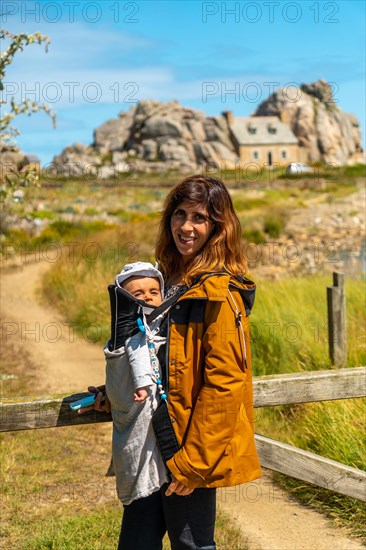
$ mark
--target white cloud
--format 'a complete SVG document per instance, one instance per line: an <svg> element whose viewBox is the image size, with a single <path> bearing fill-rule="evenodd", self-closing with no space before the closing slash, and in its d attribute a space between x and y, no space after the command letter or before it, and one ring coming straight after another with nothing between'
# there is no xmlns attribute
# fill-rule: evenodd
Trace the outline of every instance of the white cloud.
<svg viewBox="0 0 366 550"><path fill-rule="evenodd" d="M29 64L33 64L33 70L37 73L51 69L94 67L98 66L103 67L116 65L123 56L143 49L150 50L155 46L154 42L146 37L130 33L123 30L119 31L77 23L59 23L55 25L44 25L39 28L29 30L24 28L10 29L13 34L20 32L32 33L37 31L49 37L51 41L46 55L43 46L33 45L28 46L20 53L16 54L11 70L20 71Z"/></svg>

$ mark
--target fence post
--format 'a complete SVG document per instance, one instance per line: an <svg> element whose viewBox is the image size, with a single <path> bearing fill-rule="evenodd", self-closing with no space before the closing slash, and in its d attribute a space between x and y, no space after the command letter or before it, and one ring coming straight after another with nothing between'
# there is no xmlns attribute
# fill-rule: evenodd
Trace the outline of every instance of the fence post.
<svg viewBox="0 0 366 550"><path fill-rule="evenodd" d="M344 273L333 272L333 286L328 286L327 289L328 327L328 333L329 353L331 364L338 368L345 366L347 355L346 319L344 283Z"/></svg>

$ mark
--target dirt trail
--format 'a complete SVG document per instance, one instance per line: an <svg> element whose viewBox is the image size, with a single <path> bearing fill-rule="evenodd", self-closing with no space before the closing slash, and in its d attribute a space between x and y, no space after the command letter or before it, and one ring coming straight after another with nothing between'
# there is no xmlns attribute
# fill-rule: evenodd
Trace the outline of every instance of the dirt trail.
<svg viewBox="0 0 366 550"><path fill-rule="evenodd" d="M2 337L16 343L18 349L26 349L35 365L39 365L39 370L36 374L37 383L34 394L55 393L61 393L77 391L86 391L89 384L101 384L104 380L104 356L101 346L91 344L94 336L93 330L86 331L84 339L77 336L72 326L66 323L62 316L50 307L42 304L38 298L42 275L54 264L43 261L35 263L25 264L18 269L4 270L1 279L1 310L2 318L6 320L2 325Z"/></svg>
<svg viewBox="0 0 366 550"><path fill-rule="evenodd" d="M40 303L38 293L41 277L53 264L45 262L25 264L20 268L2 272L1 291L1 313L7 324L3 325L3 336L13 340L20 346L25 346L35 364L39 365L35 394L56 393L82 391L91 383L102 384L104 377L104 360L101 348L73 334L60 315L50 308ZM261 480L246 485L219 490L218 498L219 506L228 511L237 522L248 542L250 550L362 550L366 548L358 542L347 537L340 529L336 528L320 514L296 503L280 488L272 482L269 471Z"/></svg>
<svg viewBox="0 0 366 550"><path fill-rule="evenodd" d="M350 538L341 529L336 527L320 513L299 504L277 485L272 480L270 470L265 470L261 479L248 484L232 488L224 488L219 491L218 500L220 506L227 511L240 527L247 539L249 550L365 550L365 546L355 540Z"/></svg>

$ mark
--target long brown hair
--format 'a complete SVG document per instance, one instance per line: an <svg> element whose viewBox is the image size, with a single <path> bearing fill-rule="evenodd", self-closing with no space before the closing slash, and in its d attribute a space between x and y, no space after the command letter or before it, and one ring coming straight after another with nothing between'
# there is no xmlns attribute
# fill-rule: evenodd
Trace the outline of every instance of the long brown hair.
<svg viewBox="0 0 366 550"><path fill-rule="evenodd" d="M233 274L245 274L247 266L241 241L241 225L233 207L232 201L227 189L220 179L196 175L184 179L171 190L165 200L156 248L156 258L165 279L168 283L183 271L184 280L187 284L191 284L193 278L201 273L225 269ZM185 201L195 206L199 205L206 208L209 216L213 223L213 228L209 237L202 249L183 267L183 260L174 242L171 230L171 217L179 205Z"/></svg>

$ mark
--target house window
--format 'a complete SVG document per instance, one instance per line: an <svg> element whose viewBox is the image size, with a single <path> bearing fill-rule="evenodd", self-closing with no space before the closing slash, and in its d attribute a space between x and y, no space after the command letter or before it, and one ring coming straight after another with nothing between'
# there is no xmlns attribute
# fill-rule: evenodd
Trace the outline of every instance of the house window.
<svg viewBox="0 0 366 550"><path fill-rule="evenodd" d="M257 130L256 128L252 126L248 126L248 132L251 134L256 134L256 130Z"/></svg>
<svg viewBox="0 0 366 550"><path fill-rule="evenodd" d="M281 158L283 159L287 159L287 152L286 150L282 150L281 153Z"/></svg>
<svg viewBox="0 0 366 550"><path fill-rule="evenodd" d="M271 134L276 134L277 132L277 128L273 127L274 126L269 126L268 128L268 132Z"/></svg>
<svg viewBox="0 0 366 550"><path fill-rule="evenodd" d="M254 160L258 160L259 158L259 152L255 150L252 152L252 156Z"/></svg>

